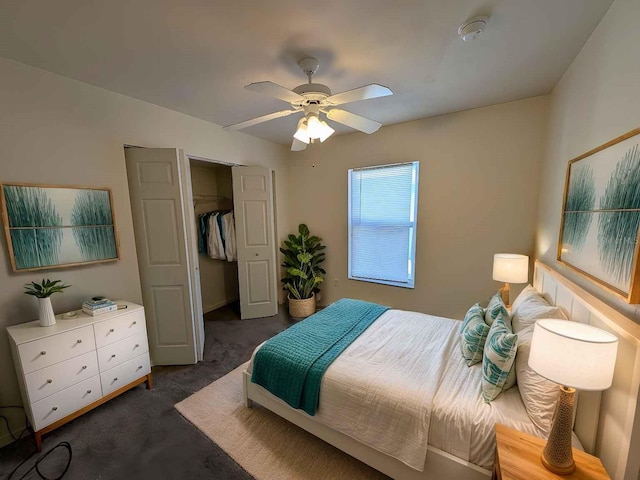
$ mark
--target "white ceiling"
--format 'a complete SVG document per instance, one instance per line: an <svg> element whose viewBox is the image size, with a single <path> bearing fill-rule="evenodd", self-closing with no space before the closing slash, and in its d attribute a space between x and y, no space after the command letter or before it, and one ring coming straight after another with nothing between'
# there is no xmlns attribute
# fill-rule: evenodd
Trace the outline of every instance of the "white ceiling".
<svg viewBox="0 0 640 480"><path fill-rule="evenodd" d="M613 0L323 0L266 0L2 0L0 7L0 55L222 125L228 125L286 108L286 103L242 89L248 83L269 80L289 88L307 82L296 62L306 55L316 56L322 65L313 81L326 84L336 93L373 82L392 88L394 96L348 104L344 109L388 124L550 93L608 8ZM246 129L246 133L281 143L289 143L298 118L286 117ZM457 35L457 26L469 16L491 14L490 24L478 40L465 44ZM337 133L354 131L341 126Z"/></svg>

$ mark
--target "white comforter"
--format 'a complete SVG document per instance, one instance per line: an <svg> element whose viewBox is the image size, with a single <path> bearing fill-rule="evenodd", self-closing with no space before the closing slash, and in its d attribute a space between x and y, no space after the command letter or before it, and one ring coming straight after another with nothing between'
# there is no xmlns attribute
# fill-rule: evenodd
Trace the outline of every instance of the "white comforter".
<svg viewBox="0 0 640 480"><path fill-rule="evenodd" d="M485 404L480 396L481 380L481 365L467 367L461 355L458 332L460 321L399 310L389 310L380 317L347 348L332 364L326 372L322 381L319 406L315 419L379 451L399 460L416 470L423 471L428 444L483 467L491 468L494 447L493 427L496 421L537 434L536 430L526 413L517 388L510 389L491 404Z"/></svg>

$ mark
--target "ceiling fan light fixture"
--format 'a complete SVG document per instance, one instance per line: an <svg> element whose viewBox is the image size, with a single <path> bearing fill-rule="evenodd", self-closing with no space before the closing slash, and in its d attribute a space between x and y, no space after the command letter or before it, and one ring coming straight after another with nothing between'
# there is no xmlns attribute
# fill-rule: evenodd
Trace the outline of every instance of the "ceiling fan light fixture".
<svg viewBox="0 0 640 480"><path fill-rule="evenodd" d="M306 144L310 144L311 138L309 134L307 125L307 121L305 117L302 117L298 123L298 128L294 134L294 138Z"/></svg>
<svg viewBox="0 0 640 480"><path fill-rule="evenodd" d="M307 127L307 133L311 139L318 139L323 142L336 131L325 122L320 120L318 116L314 114L308 115L306 123Z"/></svg>

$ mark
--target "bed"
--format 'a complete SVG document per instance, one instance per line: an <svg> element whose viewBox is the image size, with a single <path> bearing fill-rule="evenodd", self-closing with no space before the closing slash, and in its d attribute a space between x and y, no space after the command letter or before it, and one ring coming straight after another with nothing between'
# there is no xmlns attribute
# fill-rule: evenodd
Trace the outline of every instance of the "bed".
<svg viewBox="0 0 640 480"><path fill-rule="evenodd" d="M539 436L543 434L527 415L517 386L506 391L490 404L484 403L479 394L482 372L480 364L469 367L462 361L458 333L460 321L389 309L359 336L330 366L322 381L320 407L314 417L294 408L251 381L251 363L244 375L244 392L246 406L257 403L393 478L410 480L447 478L486 479L490 474L494 450L493 425L499 423ZM571 320L589 323L611 331L621 338L614 386L601 397L599 393L581 393L578 405L575 433L586 450L600 457L613 479L637 479L639 462L628 453L638 441L635 425L638 390L638 326L589 295L542 264L537 262L533 285L549 302L562 308ZM413 343L403 331L427 340ZM428 411L420 411L418 406L430 405ZM358 372L358 382L354 381L353 371ZM394 354L385 356L385 348ZM398 328L400 324L407 326L406 330Z"/></svg>

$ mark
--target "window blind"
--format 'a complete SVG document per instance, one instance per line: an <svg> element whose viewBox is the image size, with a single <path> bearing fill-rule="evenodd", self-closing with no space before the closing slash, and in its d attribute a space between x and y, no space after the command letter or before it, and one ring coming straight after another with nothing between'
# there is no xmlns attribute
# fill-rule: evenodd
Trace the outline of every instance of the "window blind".
<svg viewBox="0 0 640 480"><path fill-rule="evenodd" d="M407 163L349 170L349 278L413 288L415 271L415 246L418 182L418 162Z"/></svg>

